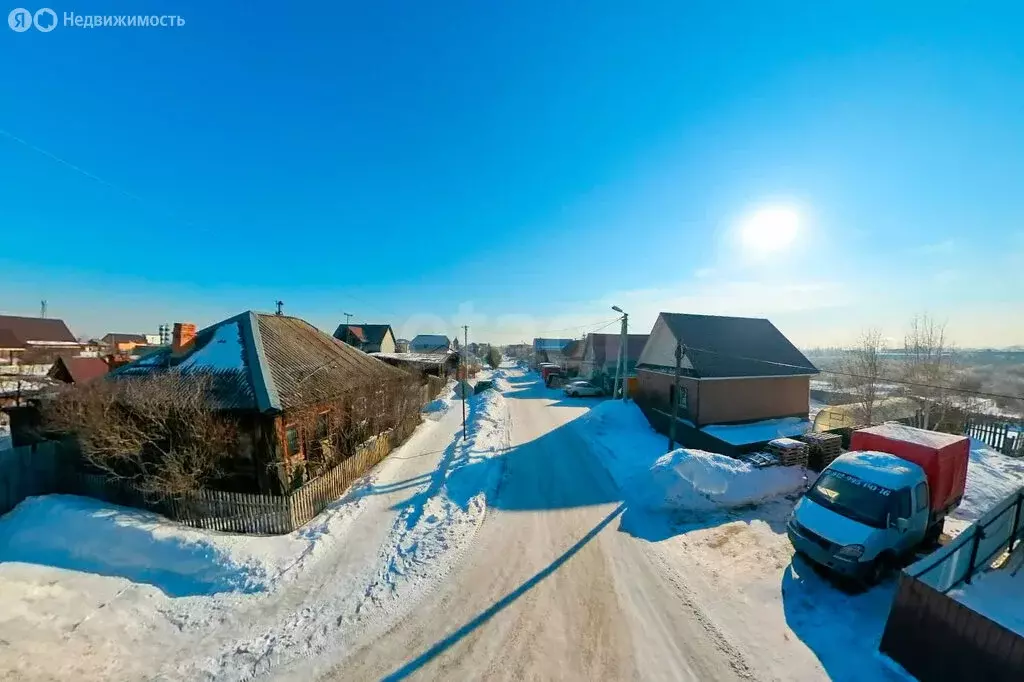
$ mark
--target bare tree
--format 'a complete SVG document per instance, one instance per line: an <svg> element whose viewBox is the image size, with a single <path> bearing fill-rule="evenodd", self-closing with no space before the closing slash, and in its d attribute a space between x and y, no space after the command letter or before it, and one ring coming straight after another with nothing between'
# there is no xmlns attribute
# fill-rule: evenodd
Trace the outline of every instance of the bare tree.
<svg viewBox="0 0 1024 682"><path fill-rule="evenodd" d="M88 463L112 478L130 481L145 493L160 497L177 496L196 490L222 474L222 464L238 448L238 431L233 421L215 412L209 405L209 380L201 377L166 374L93 382L68 387L45 407L44 416L48 428L75 436Z"/></svg>
<svg viewBox="0 0 1024 682"><path fill-rule="evenodd" d="M860 424L871 425L875 418L875 406L884 394L881 389L883 374L883 360L884 340L880 331L873 328L864 331L855 347L843 357L839 372L833 375L835 382L839 384L844 391L856 397L857 412L856 419Z"/></svg>
<svg viewBox="0 0 1024 682"><path fill-rule="evenodd" d="M954 348L946 336L944 323L939 323L925 313L912 318L909 330L905 338L902 374L904 380L910 384L907 388L908 396L918 404L921 414L921 427L928 429L941 423L952 403L953 385L959 376L954 356Z"/></svg>

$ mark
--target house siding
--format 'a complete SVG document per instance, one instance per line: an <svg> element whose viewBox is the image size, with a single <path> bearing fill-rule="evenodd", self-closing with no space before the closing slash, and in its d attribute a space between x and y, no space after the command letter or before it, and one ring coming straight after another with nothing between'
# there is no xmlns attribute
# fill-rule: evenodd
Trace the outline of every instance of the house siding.
<svg viewBox="0 0 1024 682"><path fill-rule="evenodd" d="M792 377L702 380L681 376L680 385L688 391L688 413L680 416L690 420L697 426L754 421L781 417L798 416L806 417L809 410L809 377ZM639 382L636 400L640 405L671 412L670 391L674 378L671 373L640 369L638 373Z"/></svg>
<svg viewBox="0 0 1024 682"><path fill-rule="evenodd" d="M396 352L396 346L394 336L389 329L385 334L377 351L379 352L392 353Z"/></svg>

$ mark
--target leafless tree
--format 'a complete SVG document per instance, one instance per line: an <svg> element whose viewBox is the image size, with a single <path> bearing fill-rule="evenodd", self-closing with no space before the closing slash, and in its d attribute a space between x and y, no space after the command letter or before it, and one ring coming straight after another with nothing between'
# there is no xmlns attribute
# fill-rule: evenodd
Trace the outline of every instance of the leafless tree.
<svg viewBox="0 0 1024 682"><path fill-rule="evenodd" d="M85 461L112 478L130 481L145 493L158 497L178 496L198 489L221 474L224 461L238 448L238 433L235 423L212 409L209 403L209 380L202 377L166 374L93 382L67 387L43 409L47 428L76 436Z"/></svg>
<svg viewBox="0 0 1024 682"><path fill-rule="evenodd" d="M875 406L884 394L881 389L884 367L882 353L884 349L884 340L880 331L873 328L863 332L856 346L843 357L839 371L833 375L834 382L841 386L843 391L855 395L858 408L857 421L865 425L871 425L875 417Z"/></svg>
<svg viewBox="0 0 1024 682"><path fill-rule="evenodd" d="M918 405L921 412L921 426L926 429L934 427L942 422L952 403L953 385L959 377L954 356L954 347L946 336L945 323L939 323L927 314L914 316L905 339L902 377L908 384L907 393Z"/></svg>

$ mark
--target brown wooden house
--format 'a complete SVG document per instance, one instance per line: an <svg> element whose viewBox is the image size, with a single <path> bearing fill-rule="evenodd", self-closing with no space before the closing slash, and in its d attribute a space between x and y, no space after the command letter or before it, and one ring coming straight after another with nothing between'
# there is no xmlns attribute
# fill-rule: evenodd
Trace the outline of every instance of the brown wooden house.
<svg viewBox="0 0 1024 682"><path fill-rule="evenodd" d="M324 455L323 444L328 434L319 432L328 428L326 416L339 406L351 403L375 416L389 413L384 386L408 382L410 376L336 339L299 318L247 311L199 331L189 343L179 342L177 325L173 344L112 371L111 378L125 378L170 370L210 377L209 400L214 408L236 417L244 440L232 466L231 480L219 487L247 491L256 488L259 492L278 493L292 485L297 471L305 471ZM373 425L384 420L366 419L359 422Z"/></svg>
<svg viewBox="0 0 1024 682"><path fill-rule="evenodd" d="M667 428L673 402L678 401L678 416L688 427L713 433L708 425L732 425L789 418L806 420L809 412L809 380L820 372L768 319L667 313L660 313L637 363L638 384L636 400L659 430ZM686 349L682 358L678 396L674 387L676 343L682 343Z"/></svg>

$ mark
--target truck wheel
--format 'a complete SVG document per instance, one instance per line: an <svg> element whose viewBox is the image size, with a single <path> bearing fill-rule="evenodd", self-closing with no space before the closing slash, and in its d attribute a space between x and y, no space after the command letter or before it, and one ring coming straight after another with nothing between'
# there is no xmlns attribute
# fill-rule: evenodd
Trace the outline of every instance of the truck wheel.
<svg viewBox="0 0 1024 682"><path fill-rule="evenodd" d="M923 541L924 545L931 547L936 546L939 542L940 537L944 529L944 519L941 519L928 528Z"/></svg>
<svg viewBox="0 0 1024 682"><path fill-rule="evenodd" d="M893 559L888 553L883 553L877 557L868 569L865 578L865 583L869 586L875 586L886 580L894 565Z"/></svg>

